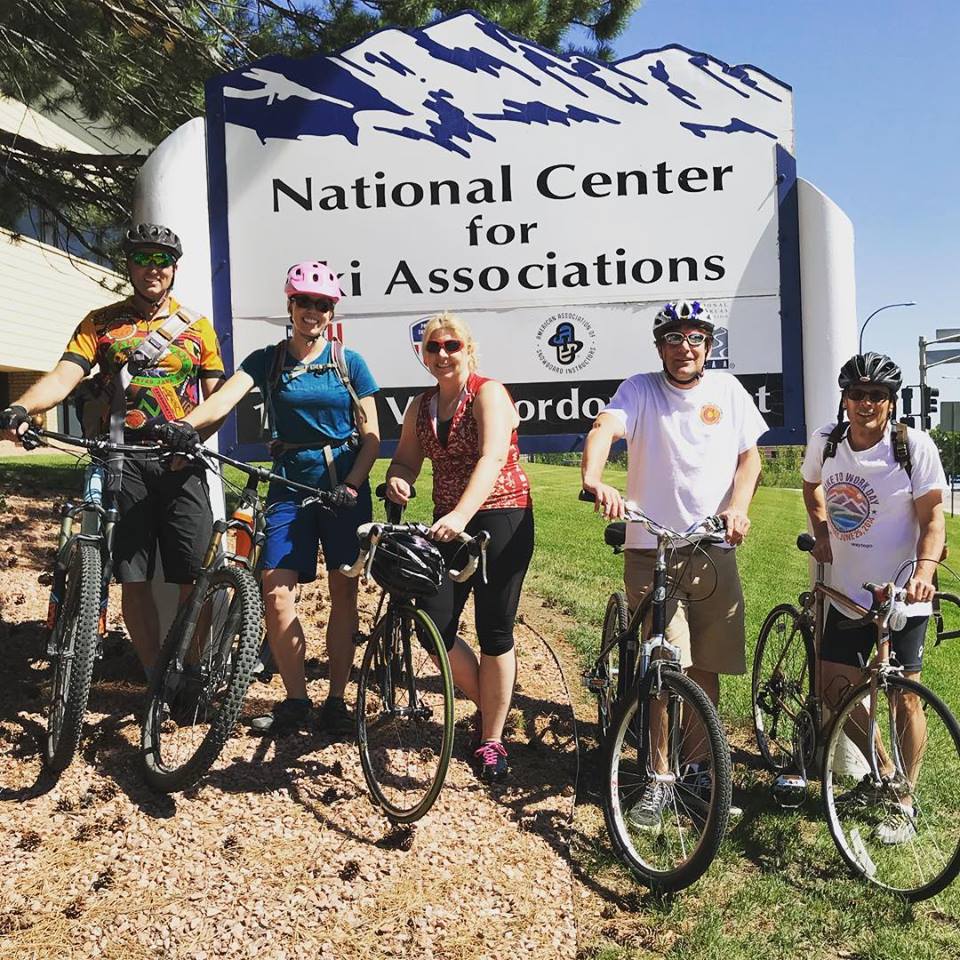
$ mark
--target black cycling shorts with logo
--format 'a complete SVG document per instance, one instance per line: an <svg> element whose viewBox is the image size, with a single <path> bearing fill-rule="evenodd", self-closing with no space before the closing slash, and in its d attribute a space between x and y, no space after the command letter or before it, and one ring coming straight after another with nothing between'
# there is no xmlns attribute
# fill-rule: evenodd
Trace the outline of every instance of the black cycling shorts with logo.
<svg viewBox="0 0 960 960"><path fill-rule="evenodd" d="M872 624L848 630L840 630L838 624L848 619L831 605L826 617L821 644L821 659L830 662L858 667L862 667L869 663L876 643L877 631ZM891 634L891 656L907 673L921 672L923 652L928 616L908 617L905 628Z"/></svg>
<svg viewBox="0 0 960 960"><path fill-rule="evenodd" d="M179 584L192 583L198 574L212 534L212 516L204 467L189 463L183 470L170 470L165 462L145 458L144 454L127 454L124 458L121 488L116 500L120 518L115 528L113 548L114 576L119 583L147 582L153 578L158 545L166 582Z"/></svg>

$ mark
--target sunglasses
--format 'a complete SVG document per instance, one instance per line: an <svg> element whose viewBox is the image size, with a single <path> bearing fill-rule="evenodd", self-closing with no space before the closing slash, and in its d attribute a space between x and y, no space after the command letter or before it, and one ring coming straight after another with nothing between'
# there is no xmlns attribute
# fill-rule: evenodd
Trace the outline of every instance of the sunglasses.
<svg viewBox="0 0 960 960"><path fill-rule="evenodd" d="M290 298L295 305L302 309L309 309L314 308L321 312L328 312L334 310L335 305L333 301L323 298L317 299L304 295L295 295Z"/></svg>
<svg viewBox="0 0 960 960"><path fill-rule="evenodd" d="M455 339L441 341L439 340L430 340L424 346L425 352L436 355L440 353L441 347L449 355L459 352L463 347L463 342Z"/></svg>
<svg viewBox="0 0 960 960"><path fill-rule="evenodd" d="M855 387L848 390L846 394L847 398L854 402L860 402L867 400L875 404L879 404L890 400L890 392L882 390L867 390Z"/></svg>
<svg viewBox="0 0 960 960"><path fill-rule="evenodd" d="M668 332L662 336L661 341L672 346L678 346L684 342L688 343L691 347L698 347L704 344L709 336L700 332L695 332L685 335L678 332Z"/></svg>
<svg viewBox="0 0 960 960"><path fill-rule="evenodd" d="M134 251L129 254L129 260L136 265L143 267L153 266L162 268L173 265L176 261L175 257L171 253L159 251L155 252Z"/></svg>

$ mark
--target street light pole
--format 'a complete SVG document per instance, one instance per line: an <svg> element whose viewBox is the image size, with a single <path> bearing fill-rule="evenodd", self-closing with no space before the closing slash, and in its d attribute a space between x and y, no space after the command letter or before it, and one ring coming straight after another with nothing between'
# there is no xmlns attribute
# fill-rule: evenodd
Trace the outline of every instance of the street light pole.
<svg viewBox="0 0 960 960"><path fill-rule="evenodd" d="M880 312L895 307L908 307L916 305L916 301L907 301L909 302L887 304L878 308L871 313L867 318L860 330L858 352L862 354L863 350L863 334L868 324L873 317Z"/></svg>

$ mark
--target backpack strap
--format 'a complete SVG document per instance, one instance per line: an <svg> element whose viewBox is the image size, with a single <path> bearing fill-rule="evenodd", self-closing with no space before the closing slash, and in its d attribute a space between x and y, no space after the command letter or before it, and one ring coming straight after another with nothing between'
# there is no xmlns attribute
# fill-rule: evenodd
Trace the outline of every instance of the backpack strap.
<svg viewBox="0 0 960 960"><path fill-rule="evenodd" d="M362 408L360 399L351 381L342 343L337 337L331 340L331 355L342 384L347 390L350 396L354 415L355 427L358 431L361 424L366 423L366 415Z"/></svg>
<svg viewBox="0 0 960 960"><path fill-rule="evenodd" d="M839 445L846 436L848 425L840 420L828 435L824 446L821 465L828 459L835 456Z"/></svg>
<svg viewBox="0 0 960 960"><path fill-rule="evenodd" d="M895 422L893 426L891 435L894 457L896 461L906 472L908 476L912 478L912 462L909 448L907 428L906 424Z"/></svg>

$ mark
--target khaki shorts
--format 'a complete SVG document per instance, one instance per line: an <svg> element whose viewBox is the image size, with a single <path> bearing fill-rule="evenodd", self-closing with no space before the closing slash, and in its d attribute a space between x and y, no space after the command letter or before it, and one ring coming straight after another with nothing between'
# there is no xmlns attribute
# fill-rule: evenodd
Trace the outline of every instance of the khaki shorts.
<svg viewBox="0 0 960 960"><path fill-rule="evenodd" d="M681 665L685 668L692 666L711 673L740 674L746 673L744 603L734 550L711 545L694 551L690 548L680 549L673 554L673 564L668 551L668 591L666 640L681 649ZM635 610L652 587L656 551L652 549L627 549L625 553L624 581L630 610ZM650 631L649 614L645 621L645 636Z"/></svg>

